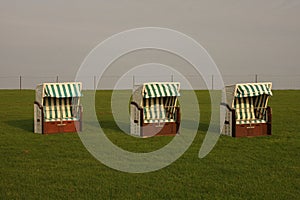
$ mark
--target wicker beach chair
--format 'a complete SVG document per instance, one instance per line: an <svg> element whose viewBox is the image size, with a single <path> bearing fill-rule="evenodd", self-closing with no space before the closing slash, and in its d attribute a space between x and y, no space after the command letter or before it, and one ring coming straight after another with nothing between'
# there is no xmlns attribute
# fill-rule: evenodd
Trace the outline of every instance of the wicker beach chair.
<svg viewBox="0 0 300 200"><path fill-rule="evenodd" d="M72 132L81 131L82 112L82 108L80 105L80 101L82 84L79 82L67 82L65 83L44 83L36 87L36 96L34 104L34 132L37 133L48 134L55 133Z"/></svg>
<svg viewBox="0 0 300 200"><path fill-rule="evenodd" d="M226 94L227 102L223 102L222 105L227 107L226 111L225 124L223 130L223 134L235 137L255 136L266 135L271 135L272 133L271 127L272 123L272 112L271 108L267 105L269 98L272 94L271 87L272 89L272 83L269 82L265 83L245 83L228 86L226 86Z"/></svg>
<svg viewBox="0 0 300 200"><path fill-rule="evenodd" d="M176 82L152 82L150 83L145 83L137 87L133 94L131 104L131 134L136 136L147 137L155 135L175 135L178 133L180 124L180 108L178 104L178 100L180 83Z"/></svg>

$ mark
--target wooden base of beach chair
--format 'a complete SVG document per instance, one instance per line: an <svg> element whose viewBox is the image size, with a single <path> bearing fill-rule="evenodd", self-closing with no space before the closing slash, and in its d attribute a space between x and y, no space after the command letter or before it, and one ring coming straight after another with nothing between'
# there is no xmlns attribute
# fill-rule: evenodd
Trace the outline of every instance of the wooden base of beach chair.
<svg viewBox="0 0 300 200"><path fill-rule="evenodd" d="M175 122L167 122L165 123L144 123L141 129L142 135L141 133L142 137L150 137L155 135L156 136L173 136L177 134L178 134L179 126L179 124Z"/></svg>
<svg viewBox="0 0 300 200"><path fill-rule="evenodd" d="M52 134L57 133L74 132L81 131L81 122L79 121L55 121L51 122L44 122L43 125L43 134Z"/></svg>
<svg viewBox="0 0 300 200"><path fill-rule="evenodd" d="M242 124L236 125L234 135L233 133L233 137L249 137L260 136L264 136L271 135L271 133L268 129L268 124L266 123L259 123L255 124Z"/></svg>

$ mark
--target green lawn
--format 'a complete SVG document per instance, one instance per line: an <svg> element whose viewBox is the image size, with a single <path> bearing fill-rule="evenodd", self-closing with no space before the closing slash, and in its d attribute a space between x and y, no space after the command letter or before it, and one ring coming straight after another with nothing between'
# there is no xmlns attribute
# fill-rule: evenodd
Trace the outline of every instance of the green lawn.
<svg viewBox="0 0 300 200"><path fill-rule="evenodd" d="M201 119L198 133L192 145L177 161L165 168L154 172L142 174L133 174L116 171L104 165L97 160L87 151L76 133L70 133L50 135L33 134L33 111L34 91L28 90L0 90L0 152L1 156L0 165L0 199L159 199L300 199L300 124L300 91L274 91L274 96L270 99L270 104L273 109L273 135L269 137L243 138L233 138L226 136L221 136L213 150L203 159L198 159L198 152L204 138L209 123L208 119L210 114L208 93L202 90L197 93L200 100ZM97 112L108 137L116 144L125 149L142 152L152 151L160 148L170 141L172 137L156 137L144 139L133 138L120 132L112 121L110 106L110 91L99 91L97 95Z"/></svg>

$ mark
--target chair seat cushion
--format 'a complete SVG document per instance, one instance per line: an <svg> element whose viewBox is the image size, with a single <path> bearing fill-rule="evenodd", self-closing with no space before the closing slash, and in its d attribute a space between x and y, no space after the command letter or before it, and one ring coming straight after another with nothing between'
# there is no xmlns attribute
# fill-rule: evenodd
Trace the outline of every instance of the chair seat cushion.
<svg viewBox="0 0 300 200"><path fill-rule="evenodd" d="M248 124L263 123L267 123L267 121L266 120L258 119L253 119L249 120L238 120L237 119L236 124Z"/></svg>
<svg viewBox="0 0 300 200"><path fill-rule="evenodd" d="M145 118L144 123L162 123L171 122L175 122L175 120L173 119L146 119Z"/></svg>
<svg viewBox="0 0 300 200"><path fill-rule="evenodd" d="M80 119L78 118L73 117L69 118L45 118L45 122L49 122L60 121L77 121Z"/></svg>

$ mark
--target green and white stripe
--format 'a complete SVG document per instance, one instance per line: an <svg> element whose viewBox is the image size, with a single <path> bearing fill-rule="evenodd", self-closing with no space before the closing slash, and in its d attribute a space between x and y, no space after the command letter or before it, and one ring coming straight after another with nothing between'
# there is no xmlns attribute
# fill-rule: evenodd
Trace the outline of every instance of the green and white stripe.
<svg viewBox="0 0 300 200"><path fill-rule="evenodd" d="M165 112L163 99L161 98L151 98L149 99L144 99L144 119L149 120L157 120L161 119L161 120L166 118Z"/></svg>
<svg viewBox="0 0 300 200"><path fill-rule="evenodd" d="M165 83L158 82L156 83L145 83L143 87L143 97L146 98L165 97L169 97L174 96L172 97L179 96L180 96L179 90L180 84L171 82Z"/></svg>
<svg viewBox="0 0 300 200"><path fill-rule="evenodd" d="M78 97L82 96L81 91L81 83L77 82L72 82L74 83L44 83L44 97L52 97L61 98L74 97Z"/></svg>
<svg viewBox="0 0 300 200"><path fill-rule="evenodd" d="M266 112L267 104L269 96L267 95L263 95L259 96L255 98L256 114L256 118L261 119L267 120L266 119Z"/></svg>
<svg viewBox="0 0 300 200"><path fill-rule="evenodd" d="M177 97L165 97L164 99L165 101L164 106L165 104L166 116L169 119L175 119L175 114L177 103Z"/></svg>
<svg viewBox="0 0 300 200"><path fill-rule="evenodd" d="M265 123L268 121L264 120L255 119L253 120L240 120L236 121L236 124L250 124L261 123Z"/></svg>
<svg viewBox="0 0 300 200"><path fill-rule="evenodd" d="M244 97L242 98L236 98L235 100L236 118L239 120L246 120L255 119L254 106L253 102L253 98L249 97Z"/></svg>
<svg viewBox="0 0 300 200"><path fill-rule="evenodd" d="M79 115L78 117L75 113L79 110L78 109L76 106L72 106L72 101L78 101L74 99L76 98L53 98L48 97L44 98L44 115L45 121L49 121L66 120L73 120L78 119Z"/></svg>
<svg viewBox="0 0 300 200"><path fill-rule="evenodd" d="M259 96L265 94L271 96L272 96L271 88L271 84L269 83L253 83L249 84L237 84L237 87L235 97L241 98L242 97L250 97Z"/></svg>
<svg viewBox="0 0 300 200"><path fill-rule="evenodd" d="M158 98L159 97L155 98L145 98L143 99L144 111L144 121L145 123L164 122L174 122L175 114L175 104L171 104L176 102L176 97Z"/></svg>

